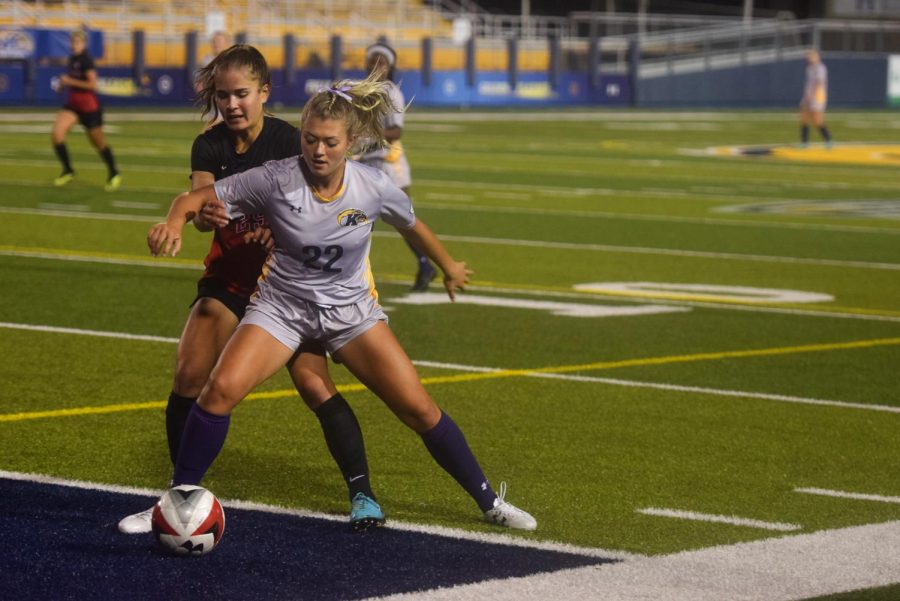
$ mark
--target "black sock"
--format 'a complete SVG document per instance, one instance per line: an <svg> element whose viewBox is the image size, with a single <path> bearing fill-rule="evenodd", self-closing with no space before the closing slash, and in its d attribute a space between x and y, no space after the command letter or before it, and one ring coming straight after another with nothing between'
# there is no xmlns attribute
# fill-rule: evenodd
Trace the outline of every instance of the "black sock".
<svg viewBox="0 0 900 601"><path fill-rule="evenodd" d="M804 144L808 143L809 135L809 128L806 124L801 127L801 140L803 144Z"/></svg>
<svg viewBox="0 0 900 601"><path fill-rule="evenodd" d="M828 130L827 126L824 125L819 128L819 131L822 137L825 141L826 142L830 142L831 140L830 132Z"/></svg>
<svg viewBox="0 0 900 601"><path fill-rule="evenodd" d="M109 179L113 177L118 174L118 172L115 165L115 161L111 150L109 146L100 151L99 153L108 167Z"/></svg>
<svg viewBox="0 0 900 601"><path fill-rule="evenodd" d="M170 456L173 466L176 462L184 428L187 417L196 401L196 397L190 398L181 396L173 392L170 393L166 410L166 427Z"/></svg>
<svg viewBox="0 0 900 601"><path fill-rule="evenodd" d="M69 154L65 142L60 144L54 144L54 148L55 152L63 167L63 173L72 173L73 171L70 162Z"/></svg>
<svg viewBox="0 0 900 601"><path fill-rule="evenodd" d="M439 422L430 430L420 435L426 447L439 465L457 481L476 502L483 512L491 509L496 496L461 431L448 414L442 412Z"/></svg>
<svg viewBox="0 0 900 601"><path fill-rule="evenodd" d="M320 423L327 445L347 484L350 499L360 492L374 500L375 496L371 489L367 460L362 433L357 419L352 409L339 392L327 400L314 411Z"/></svg>

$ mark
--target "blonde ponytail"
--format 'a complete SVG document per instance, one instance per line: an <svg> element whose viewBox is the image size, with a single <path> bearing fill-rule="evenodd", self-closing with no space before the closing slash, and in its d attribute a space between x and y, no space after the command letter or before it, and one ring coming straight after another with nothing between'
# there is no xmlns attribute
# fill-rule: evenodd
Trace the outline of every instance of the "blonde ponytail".
<svg viewBox="0 0 900 601"><path fill-rule="evenodd" d="M389 83L380 80L377 76L369 75L366 79L359 81L342 80L333 84L328 88L321 89L308 100L302 111L300 123L302 129L307 120L311 117L340 120L346 124L348 137L357 139L357 143L371 145L373 140L383 145L384 141L383 118L393 113L403 111L406 107L395 107L390 97Z"/></svg>

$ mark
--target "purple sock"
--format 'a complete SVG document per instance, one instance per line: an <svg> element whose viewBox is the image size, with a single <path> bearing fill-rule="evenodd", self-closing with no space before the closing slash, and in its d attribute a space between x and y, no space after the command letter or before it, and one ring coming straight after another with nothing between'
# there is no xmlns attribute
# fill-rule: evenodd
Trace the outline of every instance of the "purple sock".
<svg viewBox="0 0 900 601"><path fill-rule="evenodd" d="M482 511L486 511L492 508L496 495L487 480L475 457L466 441L462 432L448 414L442 412L439 422L430 430L421 435L426 447L439 465L453 477L476 502Z"/></svg>
<svg viewBox="0 0 900 601"><path fill-rule="evenodd" d="M191 409L184 426L181 443L172 479L172 486L187 484L198 485L223 446L228 430L230 422L230 415L220 416L207 412L195 403Z"/></svg>

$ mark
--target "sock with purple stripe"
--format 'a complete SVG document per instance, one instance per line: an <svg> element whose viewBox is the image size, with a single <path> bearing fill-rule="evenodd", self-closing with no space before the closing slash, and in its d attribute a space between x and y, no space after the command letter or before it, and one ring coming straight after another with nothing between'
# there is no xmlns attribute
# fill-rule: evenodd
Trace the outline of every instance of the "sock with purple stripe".
<svg viewBox="0 0 900 601"><path fill-rule="evenodd" d="M201 408L198 404L194 404L185 423L178 458L176 462L172 480L172 486L187 484L198 485L224 445L230 422L230 415L221 416L210 413Z"/></svg>
<svg viewBox="0 0 900 601"><path fill-rule="evenodd" d="M465 439L464 435L448 414L442 412L439 422L430 430L420 435L426 447L439 465L453 477L476 502L483 512L491 509L496 496Z"/></svg>

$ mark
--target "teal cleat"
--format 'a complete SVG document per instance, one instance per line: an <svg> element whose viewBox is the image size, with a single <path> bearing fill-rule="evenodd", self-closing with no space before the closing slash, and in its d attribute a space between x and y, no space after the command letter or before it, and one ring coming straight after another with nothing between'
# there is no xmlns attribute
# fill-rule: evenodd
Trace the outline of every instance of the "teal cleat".
<svg viewBox="0 0 900 601"><path fill-rule="evenodd" d="M353 531L359 532L383 525L385 521L385 517L378 503L361 492L358 492L351 501L350 526Z"/></svg>

